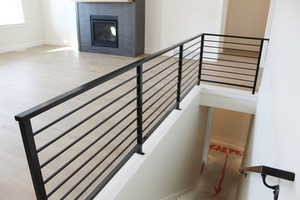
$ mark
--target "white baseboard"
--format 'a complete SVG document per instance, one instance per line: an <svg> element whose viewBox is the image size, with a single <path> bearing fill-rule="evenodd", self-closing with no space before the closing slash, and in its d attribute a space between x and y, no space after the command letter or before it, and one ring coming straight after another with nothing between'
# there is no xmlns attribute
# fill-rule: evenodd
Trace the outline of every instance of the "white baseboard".
<svg viewBox="0 0 300 200"><path fill-rule="evenodd" d="M21 51L26 49L29 48L42 45L43 44L45 43L42 41L31 41L33 42L28 42L17 44L5 46L1 46L0 49L0 53L10 52L17 51Z"/></svg>
<svg viewBox="0 0 300 200"><path fill-rule="evenodd" d="M147 54L152 54L156 52L155 50L145 47L144 51L146 55Z"/></svg>
<svg viewBox="0 0 300 200"><path fill-rule="evenodd" d="M161 199L159 200L176 200L181 196L186 193L190 191L194 188L194 184L193 186L187 187L187 188L180 191L179 192L168 195L168 196Z"/></svg>
<svg viewBox="0 0 300 200"><path fill-rule="evenodd" d="M44 40L44 44L46 45L59 46L63 46L78 47L78 40L77 38L73 38L64 40L63 38L56 38L46 37Z"/></svg>

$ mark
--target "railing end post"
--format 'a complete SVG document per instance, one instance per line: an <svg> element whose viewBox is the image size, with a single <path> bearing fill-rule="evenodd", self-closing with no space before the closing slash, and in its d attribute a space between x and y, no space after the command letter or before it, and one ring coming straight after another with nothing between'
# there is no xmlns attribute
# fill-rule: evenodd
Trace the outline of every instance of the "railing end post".
<svg viewBox="0 0 300 200"><path fill-rule="evenodd" d="M259 52L258 60L256 70L254 82L252 93L254 95L256 91L258 79L259 74L260 70L260 66L262 58L262 56L264 45L264 39L261 39L260 47Z"/></svg>
<svg viewBox="0 0 300 200"><path fill-rule="evenodd" d="M176 109L179 110L180 110L181 95L181 91L182 75L183 60L183 56L184 46L183 44L179 46L179 58L178 69L178 73L177 90L176 105Z"/></svg>
<svg viewBox="0 0 300 200"><path fill-rule="evenodd" d="M16 119L19 123L19 125L22 137L24 147L30 172L35 192L37 200L47 200L47 196L45 187L41 170L39 160L39 158L36 151L36 146L34 138L33 133L32 127L30 119L25 119L17 117L16 118Z"/></svg>
<svg viewBox="0 0 300 200"><path fill-rule="evenodd" d="M181 110L180 105L176 105L175 109L181 111L182 109Z"/></svg>
<svg viewBox="0 0 300 200"><path fill-rule="evenodd" d="M205 34L202 34L201 37L200 50L199 65L198 80L197 85L200 86L201 78L202 70L203 60L204 44Z"/></svg>
<svg viewBox="0 0 300 200"><path fill-rule="evenodd" d="M140 63L137 67L137 146L137 153L143 155L144 155L143 150L142 152L143 140L143 65L141 64Z"/></svg>
<svg viewBox="0 0 300 200"><path fill-rule="evenodd" d="M143 151L142 145L138 144L137 150L136 153L140 155L145 155L145 153Z"/></svg>

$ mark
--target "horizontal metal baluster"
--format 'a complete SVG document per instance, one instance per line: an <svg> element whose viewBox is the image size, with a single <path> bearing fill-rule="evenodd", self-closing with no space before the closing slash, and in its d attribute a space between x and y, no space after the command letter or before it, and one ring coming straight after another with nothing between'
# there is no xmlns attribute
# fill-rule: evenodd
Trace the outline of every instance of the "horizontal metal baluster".
<svg viewBox="0 0 300 200"><path fill-rule="evenodd" d="M169 60L173 58L180 53L177 53L171 56L166 59L165 59L162 61L158 63L144 71L142 72L145 73L155 68Z"/></svg>
<svg viewBox="0 0 300 200"><path fill-rule="evenodd" d="M187 86L188 87L191 83L195 81L195 78L197 78L197 74L192 74L192 76L190 76L190 77L187 81L182 84L183 89L182 92L184 92L186 88L185 86Z"/></svg>
<svg viewBox="0 0 300 200"><path fill-rule="evenodd" d="M244 43L230 42L221 41L209 40L204 40L207 42L212 42L221 43L230 44L239 45L252 46L259 47L259 45L254 44Z"/></svg>
<svg viewBox="0 0 300 200"><path fill-rule="evenodd" d="M82 164L73 172L66 178L55 187L48 195L49 198L52 194L53 194L68 181L73 177L84 167L97 156L107 147L112 143L110 142L107 143L101 148L91 156L90 156L88 160L87 160ZM114 139L115 139L120 136L115 136ZM131 123L133 124L136 120L135 120ZM136 129L132 132L134 133ZM110 152L109 156L111 154Z"/></svg>
<svg viewBox="0 0 300 200"><path fill-rule="evenodd" d="M99 123L91 129L77 139L62 150L58 153L56 154L44 163L41 166L42 169L44 167L61 155L77 143L90 134L98 128L109 120L128 106L133 103L136 99L135 97L134 99L130 101L126 104L120 108L108 117Z"/></svg>
<svg viewBox="0 0 300 200"><path fill-rule="evenodd" d="M182 59L185 59L190 55L194 53L198 50L200 50L200 47L195 49L194 50L187 54L182 57Z"/></svg>
<svg viewBox="0 0 300 200"><path fill-rule="evenodd" d="M209 63L202 63L205 65L217 66L227 68L239 69L244 70L255 71L256 69L252 68L254 69L241 67L236 66L226 65L219 64Z"/></svg>
<svg viewBox="0 0 300 200"><path fill-rule="evenodd" d="M162 81L168 77L175 72L179 70L175 69L173 70L169 73L166 75L161 79L155 83L150 87L143 92L143 95L147 93L156 86L162 82L160 81ZM177 79L177 76L176 77Z"/></svg>
<svg viewBox="0 0 300 200"><path fill-rule="evenodd" d="M159 112L157 116L151 121L149 123L144 129L145 132L155 121L156 121L158 116L166 110L173 104L176 99L175 98L171 100L172 101L168 103L167 106L164 107L161 112ZM155 111L150 114L144 121L144 123L148 121L163 105L169 100L171 99L167 99L167 101L165 101L157 107Z"/></svg>
<svg viewBox="0 0 300 200"><path fill-rule="evenodd" d="M161 97L163 97L171 91L168 91L164 93L158 98L150 105L143 111L143 115L145 113L158 102L163 98ZM176 93L177 93L177 90L175 90L172 94L171 92L171 96L170 94L166 99L170 98L170 97Z"/></svg>
<svg viewBox="0 0 300 200"><path fill-rule="evenodd" d="M198 44L201 43L201 39L200 41L196 42L188 47L184 48L183 51L185 51Z"/></svg>
<svg viewBox="0 0 300 200"><path fill-rule="evenodd" d="M138 149L137 145L135 146L133 146L129 151L125 153L125 149L123 150L123 154L124 153L122 157L119 161L109 173L105 176L103 178L95 187L89 194L84 197L86 200L95 199L96 197L102 189L106 188L105 187L109 182L122 168L130 159L137 151L136 149ZM108 171L107 170L111 165L104 170ZM133 142L128 145L128 146L132 145L133 143ZM126 149L128 150L129 147ZM119 157L120 159L120 156Z"/></svg>
<svg viewBox="0 0 300 200"><path fill-rule="evenodd" d="M199 60L197 59L193 59L195 58L200 55L198 54L196 54L190 58L185 62L182 64L183 66L190 62L192 60ZM185 59L187 58L183 58L183 60Z"/></svg>
<svg viewBox="0 0 300 200"><path fill-rule="evenodd" d="M250 86L238 84L229 83L217 81L208 80L204 79L200 80L206 82L207 82L220 84L233 86L247 88L252 89L253 87L254 86Z"/></svg>
<svg viewBox="0 0 300 200"><path fill-rule="evenodd" d="M160 51L147 57L143 59L142 58L142 63L145 63L149 61L154 59L155 58L160 56L177 48L181 45L185 44L194 40L200 37L201 37L202 34L198 34L200 35L197 35L189 39L184 41L185 42L181 42L166 49Z"/></svg>
<svg viewBox="0 0 300 200"><path fill-rule="evenodd" d="M125 120L137 110L135 109L128 114L120 120L113 126L109 129L103 134L95 140L89 145L86 147L75 156L66 163L51 175L46 179L45 179L44 183L46 184L57 175L62 171L74 161L78 158L89 149L103 138L114 129L122 122ZM118 136L122 134L122 133L136 121L136 119L131 122L116 135Z"/></svg>
<svg viewBox="0 0 300 200"><path fill-rule="evenodd" d="M183 100L189 93L197 84L198 80L193 80L195 81L194 85L190 86L192 87L187 87L183 90L183 94L181 98ZM192 81L191 84L193 83Z"/></svg>
<svg viewBox="0 0 300 200"><path fill-rule="evenodd" d="M54 125L60 121L71 115L81 109L85 107L93 102L106 95L110 93L116 89L122 86L127 83L136 78L136 76L133 77L121 83L107 91L97 96L80 106L66 114L62 116L56 120L52 122L40 129L35 132L34 135L37 135L50 127Z"/></svg>
<svg viewBox="0 0 300 200"><path fill-rule="evenodd" d="M80 198L84 193L85 192L96 182L96 180L100 178L105 172L105 171L109 169L109 167L111 167L113 163L114 163L121 157L123 153L127 151L130 146L134 143L136 139L135 137L135 140L134 140L127 145L121 153L119 153L117 157L111 162L110 163L103 171L102 169L102 172L95 177L89 185L88 183L88 186L78 195L77 196L75 199L76 200Z"/></svg>
<svg viewBox="0 0 300 200"><path fill-rule="evenodd" d="M195 60L195 62L194 62L187 67L181 72L183 73L187 71L187 70L196 64L199 63L199 60Z"/></svg>
<svg viewBox="0 0 300 200"><path fill-rule="evenodd" d="M207 45L206 45L203 47L210 48L222 49L229 50L238 51L247 52L256 53L260 53L257 51L248 50L242 49L228 48L223 47L219 47Z"/></svg>
<svg viewBox="0 0 300 200"><path fill-rule="evenodd" d="M161 91L168 86L169 86L170 83L175 80L175 78L177 78L176 76L174 79L173 79L169 81L167 82L169 83L167 83L162 87L158 89L160 90L155 92L142 103L145 104L149 101ZM177 85L175 84L173 84L169 89L173 88L173 87Z"/></svg>
<svg viewBox="0 0 300 200"><path fill-rule="evenodd" d="M203 57L203 59L207 59L221 61L231 62L235 63L246 64L253 65L257 65L257 63L248 62L238 61L230 60L226 59L214 58L207 57Z"/></svg>
<svg viewBox="0 0 300 200"><path fill-rule="evenodd" d="M246 56L234 54L222 53L216 52L204 51L204 53L213 54L222 55L229 56L233 56L245 58L253 58L258 59L258 57L250 56Z"/></svg>
<svg viewBox="0 0 300 200"><path fill-rule="evenodd" d="M229 77L216 75L208 74L203 73L202 75L204 76L208 76L212 77L221 78L234 80L247 82L251 83L255 82L253 81L247 80L236 78Z"/></svg>
<svg viewBox="0 0 300 200"><path fill-rule="evenodd" d="M197 79L196 75L195 77L191 77L191 79L183 84L183 86L186 86L184 87L183 88L183 94L189 86L193 84L192 83Z"/></svg>
<svg viewBox="0 0 300 200"><path fill-rule="evenodd" d="M169 115L176 107L175 103L174 106L169 109L166 113L156 124L155 126L154 124L154 128L153 126L148 133L144 136L144 143L151 135L159 126Z"/></svg>
<svg viewBox="0 0 300 200"><path fill-rule="evenodd" d="M126 96L130 93L134 91L137 88L135 87L114 100L92 114L87 117L83 120L78 123L72 127L70 128L66 131L49 142L38 149L37 151L40 152L49 146L54 143L58 140L66 135L84 123L104 110L109 107L111 106L119 100Z"/></svg>
<svg viewBox="0 0 300 200"><path fill-rule="evenodd" d="M215 72L226 73L240 75L247 76L251 76L251 77L256 75L251 74L247 74L235 72L228 71L216 70L215 69L203 68L203 70L211 71Z"/></svg>
<svg viewBox="0 0 300 200"><path fill-rule="evenodd" d="M99 162L83 177L74 185L73 186L61 199L62 200L64 199L76 188L92 173L108 158L112 155L112 153L118 149L125 141L133 135L137 129L136 129L133 131L112 149L112 151L111 151ZM136 141L136 136L134 140L133 141L133 142ZM48 196L49 198L49 195Z"/></svg>
<svg viewBox="0 0 300 200"><path fill-rule="evenodd" d="M167 98L161 103L160 104L160 105L156 107L156 109L150 113L147 117L147 118L144 119L143 123L147 122L148 119L151 118L152 115L160 108L171 98ZM172 96L171 94L170 96Z"/></svg>
<svg viewBox="0 0 300 200"><path fill-rule="evenodd" d="M182 78L182 80L186 79L190 74L191 76L191 73L195 71L197 68L198 70L198 66L193 68L185 74ZM198 74L192 74L193 76ZM196 71L195 73L197 73Z"/></svg>
<svg viewBox="0 0 300 200"><path fill-rule="evenodd" d="M177 63L179 62L177 61L169 65L165 68L159 72L149 78L142 83L145 84L151 80L159 75L163 72L164 72L170 68Z"/></svg>

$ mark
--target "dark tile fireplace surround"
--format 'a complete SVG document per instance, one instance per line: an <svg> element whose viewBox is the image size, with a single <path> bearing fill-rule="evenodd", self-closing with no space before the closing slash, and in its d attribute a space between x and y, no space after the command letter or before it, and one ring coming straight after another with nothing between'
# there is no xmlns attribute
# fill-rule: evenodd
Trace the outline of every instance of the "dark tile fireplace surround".
<svg viewBox="0 0 300 200"><path fill-rule="evenodd" d="M78 34L79 50L88 52L101 53L134 57L144 54L145 32L145 0L137 0L134 2L122 2L118 3L96 2L77 2L77 18Z"/></svg>

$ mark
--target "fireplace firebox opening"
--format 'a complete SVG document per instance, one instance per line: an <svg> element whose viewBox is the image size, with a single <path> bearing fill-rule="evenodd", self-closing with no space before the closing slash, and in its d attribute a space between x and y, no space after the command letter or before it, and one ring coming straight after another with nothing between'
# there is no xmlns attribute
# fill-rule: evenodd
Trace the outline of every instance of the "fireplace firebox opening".
<svg viewBox="0 0 300 200"><path fill-rule="evenodd" d="M90 15L91 25L91 30L92 46L101 47L119 48L118 47L118 17L116 16L108 16L92 15L91 17Z"/></svg>

